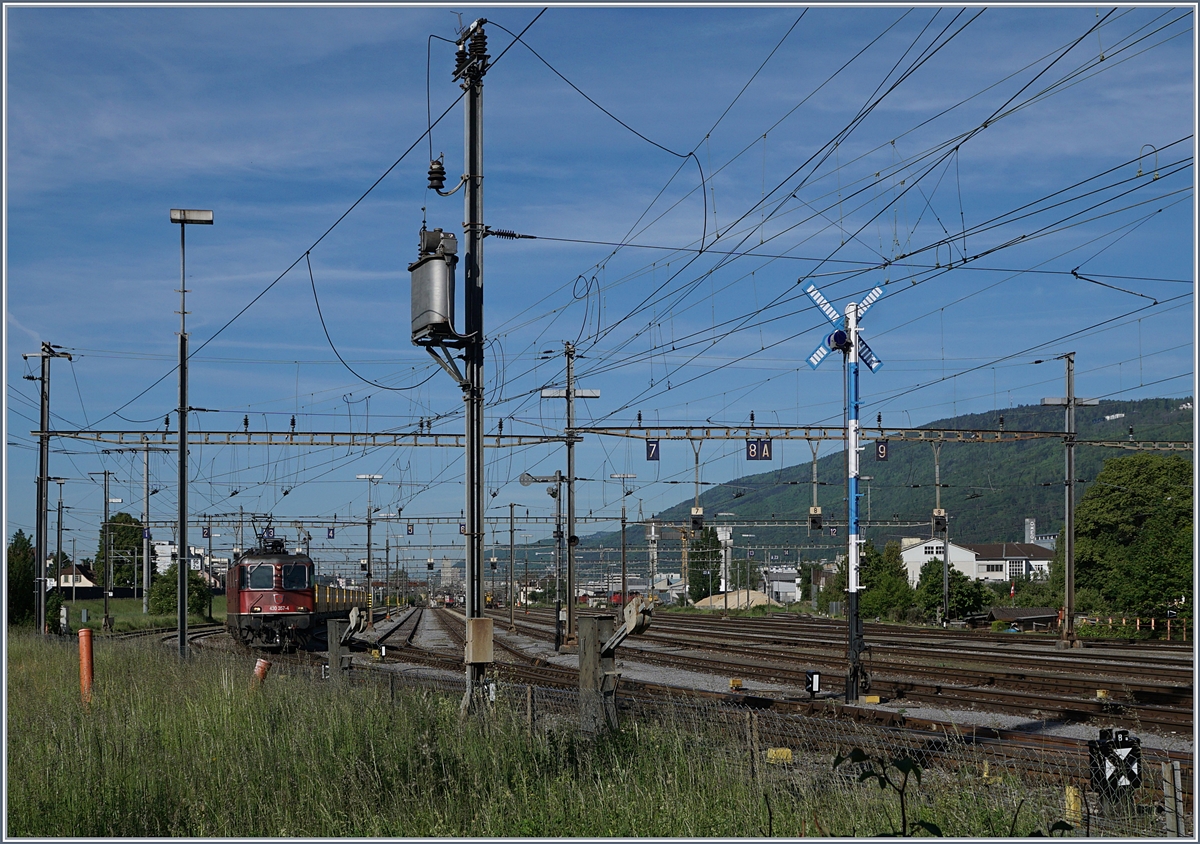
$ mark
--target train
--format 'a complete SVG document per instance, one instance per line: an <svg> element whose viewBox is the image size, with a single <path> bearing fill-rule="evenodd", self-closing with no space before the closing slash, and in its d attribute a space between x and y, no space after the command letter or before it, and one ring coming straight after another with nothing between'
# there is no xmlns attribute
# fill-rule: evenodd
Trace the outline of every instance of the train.
<svg viewBox="0 0 1200 844"><path fill-rule="evenodd" d="M251 549L242 554L230 568L226 581L227 608L226 627L234 639L250 647L267 650L291 650L306 646L313 633L328 619L348 617L354 608L365 611L368 601L366 588L317 583L312 559L304 553L289 553L283 540L263 540L262 547Z"/></svg>

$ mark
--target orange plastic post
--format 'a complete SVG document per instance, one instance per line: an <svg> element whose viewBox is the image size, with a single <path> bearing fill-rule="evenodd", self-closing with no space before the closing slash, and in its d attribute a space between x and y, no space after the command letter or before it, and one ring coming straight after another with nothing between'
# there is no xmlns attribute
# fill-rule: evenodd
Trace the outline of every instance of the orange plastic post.
<svg viewBox="0 0 1200 844"><path fill-rule="evenodd" d="M91 703L94 674L93 663L93 652L92 629L84 627L78 632L79 646L80 672L80 684L82 701L85 705Z"/></svg>
<svg viewBox="0 0 1200 844"><path fill-rule="evenodd" d="M264 680L272 664L270 661L260 658L258 658L254 671L254 678L257 684L261 684Z"/></svg>

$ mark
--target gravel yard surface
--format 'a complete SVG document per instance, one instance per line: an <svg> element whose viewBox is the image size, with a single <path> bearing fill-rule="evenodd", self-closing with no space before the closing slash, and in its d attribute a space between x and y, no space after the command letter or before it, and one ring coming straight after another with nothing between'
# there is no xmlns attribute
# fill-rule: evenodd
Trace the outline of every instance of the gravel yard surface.
<svg viewBox="0 0 1200 844"><path fill-rule="evenodd" d="M925 706L902 700L884 702L875 706L915 718L943 721L965 726L978 726L1083 739L1097 739L1099 729L1110 725L1098 722L1080 723L1038 719L1035 715L1012 715L972 709ZM632 657L626 658L618 648L616 667L626 679L715 692L730 692L730 676L720 675L642 662ZM579 657L572 653L556 653L552 645L518 633L510 633L504 621L497 621L494 634L498 640L517 648L532 658L541 658L553 665L575 668ZM1131 731L1147 747L1192 753L1195 743L1195 734L1171 733L1162 735ZM795 686L743 679L741 690L746 693L777 698L805 698L808 694ZM452 640L436 625L424 619L413 642L420 647L436 650L447 650L453 647ZM685 652L673 647L653 648L664 654ZM836 697L832 692L822 696Z"/></svg>

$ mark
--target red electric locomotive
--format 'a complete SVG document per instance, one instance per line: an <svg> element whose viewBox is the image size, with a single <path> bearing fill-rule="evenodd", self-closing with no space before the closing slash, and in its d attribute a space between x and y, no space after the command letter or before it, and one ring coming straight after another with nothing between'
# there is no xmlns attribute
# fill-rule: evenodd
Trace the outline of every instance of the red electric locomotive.
<svg viewBox="0 0 1200 844"><path fill-rule="evenodd" d="M252 549L243 554L230 569L226 582L227 607L226 626L234 638L249 646L268 649L291 649L305 645L312 634L326 619L347 616L354 607L365 609L367 602L366 590L359 587L343 587L315 584L313 563L309 555L288 553L283 540L265 540L262 548Z"/></svg>

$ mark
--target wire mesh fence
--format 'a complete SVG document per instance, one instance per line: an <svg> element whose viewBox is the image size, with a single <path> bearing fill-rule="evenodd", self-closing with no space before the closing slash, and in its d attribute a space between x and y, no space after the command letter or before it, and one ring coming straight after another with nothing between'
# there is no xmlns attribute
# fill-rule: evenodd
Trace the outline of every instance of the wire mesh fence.
<svg viewBox="0 0 1200 844"><path fill-rule="evenodd" d="M749 784L767 819L747 833L768 835L779 818L799 816L808 834L896 834L915 817L937 818L937 828L945 835L1025 836L1050 833L1058 822L1069 823L1075 835L1119 837L1185 836L1193 828L1190 758L1180 773L1154 759L1141 762L1141 786L1112 793L1094 788L1086 747L1045 737L1023 741L998 739L965 726L931 730L881 726L840 718L780 713L686 695L646 697L617 692L617 710L622 730L675 742L693 758L696 777L733 775ZM580 690L492 681L484 689L494 717L510 720L530 736L581 732ZM462 700L465 692L464 673L429 667L392 665L354 668L340 679L355 686L370 685L394 697L412 689ZM920 780L906 783L904 811L900 811L898 789L878 786L878 779L859 780L870 769L887 773L899 785L902 771L887 765L908 758L920 767ZM277 670L287 674L328 675L328 669L282 663ZM837 756L847 756L855 747L863 751L868 761L834 766ZM1163 791L1173 792L1173 777L1181 779L1177 799Z"/></svg>
<svg viewBox="0 0 1200 844"><path fill-rule="evenodd" d="M1170 829L1163 806L1163 772L1158 764L1143 764L1141 787L1116 796L1093 790L1088 755L1076 744L1058 744L1050 740L1026 744L978 737L970 727L932 731L878 726L844 719L786 714L686 696L652 698L617 695L622 730L653 730L680 738L702 762L734 769L755 785L772 812L805 811L813 814L812 834L821 834L819 806L869 799L879 804L878 827L862 826L855 831L863 836L897 832L898 810L889 804L890 793L859 781L866 764L833 766L835 758L859 747L878 767L907 756L921 767L921 781L908 784L907 811L937 815L944 834L1025 835L1050 832L1056 822L1067 821L1079 835L1161 837ZM493 682L487 695L497 711L522 722L531 734L581 730L579 690ZM386 680L396 689L411 686L462 697L465 687L464 677L429 671L410 670ZM1190 813L1179 820L1179 830L1193 829Z"/></svg>

